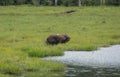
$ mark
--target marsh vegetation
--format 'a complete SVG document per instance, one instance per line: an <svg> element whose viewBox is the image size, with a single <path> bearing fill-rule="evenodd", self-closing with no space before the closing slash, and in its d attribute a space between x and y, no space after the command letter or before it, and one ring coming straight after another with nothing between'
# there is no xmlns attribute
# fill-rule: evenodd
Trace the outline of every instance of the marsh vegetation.
<svg viewBox="0 0 120 77"><path fill-rule="evenodd" d="M48 7L44 6L38 7L26 5L23 5L19 6L0 6L0 77L9 77L20 76L24 75L26 77L31 77L35 75L40 75L39 71L40 73L41 71L41 76L46 74L42 72L46 71L50 77L50 73L52 74L51 77L54 77L54 74L51 73L56 71L62 75L63 75L64 65L53 62L47 62L40 59L41 57L50 56L62 55L64 50L88 50L86 51L96 50L98 47L111 45L116 44L120 44L120 14L120 7L110 7L112 6L107 7L103 6L99 7ZM59 34L68 34L71 38L71 39L68 43L64 44L54 45L56 46L47 45L45 42L46 38L51 34ZM70 10L76 10L76 12L69 14L56 14L58 13L68 11ZM60 77L59 74L55 74L56 77L56 75Z"/></svg>

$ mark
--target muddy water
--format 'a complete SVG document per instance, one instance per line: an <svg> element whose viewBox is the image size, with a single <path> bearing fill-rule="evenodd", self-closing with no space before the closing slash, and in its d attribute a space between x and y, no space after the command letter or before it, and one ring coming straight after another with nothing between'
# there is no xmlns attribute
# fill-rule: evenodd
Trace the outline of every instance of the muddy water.
<svg viewBox="0 0 120 77"><path fill-rule="evenodd" d="M120 45L116 45L108 47L104 48L105 47L101 48L97 49L99 50L89 52L87 51L66 51L63 56L60 56L50 57L44 58L47 60L53 60L59 62L61 62L67 65L67 68L65 70L65 77L120 77Z"/></svg>

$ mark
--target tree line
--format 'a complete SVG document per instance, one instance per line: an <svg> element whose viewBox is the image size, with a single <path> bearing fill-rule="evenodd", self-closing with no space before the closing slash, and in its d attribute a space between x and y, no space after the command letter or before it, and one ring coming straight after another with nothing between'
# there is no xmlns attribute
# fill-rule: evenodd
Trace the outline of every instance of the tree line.
<svg viewBox="0 0 120 77"><path fill-rule="evenodd" d="M47 6L45 5L52 6L90 6L105 5L116 5L116 6L120 5L120 0L0 0L0 5L4 6L11 5L19 5L26 4L30 4L38 6L40 5L44 5Z"/></svg>

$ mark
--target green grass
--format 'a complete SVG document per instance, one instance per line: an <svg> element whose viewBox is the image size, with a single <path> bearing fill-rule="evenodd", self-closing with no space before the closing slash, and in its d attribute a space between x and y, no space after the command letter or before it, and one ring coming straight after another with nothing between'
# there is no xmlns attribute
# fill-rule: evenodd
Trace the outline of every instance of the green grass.
<svg viewBox="0 0 120 77"><path fill-rule="evenodd" d="M38 75L40 77L42 75L47 75L47 73L54 73L56 72L54 71L59 71L55 73L57 74L57 73L61 73L62 74L63 69L64 71L64 66L63 64L59 64L55 62L48 61L44 61L39 58L32 58L28 57L28 55L27 54L20 51L13 50L9 48L10 49L6 48L8 49L4 48L0 48L1 52L0 50L0 77L9 77L9 76L10 75L11 76L10 77L14 76L13 77L21 76L30 77L29 74L30 72L30 74L34 74L34 76L30 76L33 77L37 74L34 73L39 72ZM9 74L8 76L7 74L8 74ZM42 74L39 74L40 73ZM5 75L7 76L4 76Z"/></svg>
<svg viewBox="0 0 120 77"><path fill-rule="evenodd" d="M99 7L47 7L39 6L41 7L29 6L26 5L22 6L0 6L0 77L10 77L18 75L24 75L27 77L34 77L34 75L39 76L37 77L41 76L46 75L46 73L52 77L54 77L54 75L51 70L63 70L64 66L64 65L52 62L50 62L42 61L39 57L62 55L64 50L78 50L76 51L82 50L86 50L88 51L95 50L99 47L103 46L107 46L116 44L120 44L120 7L113 7L111 6L107 7L103 6ZM46 38L51 34L59 34L57 33L63 34L67 34L72 38L69 42L65 44L61 44L53 46L47 45L45 43ZM64 12L70 10L75 10L77 11L71 14L60 14L60 12ZM60 74L55 74L56 77L62 77L58 75ZM63 72L57 72L61 74ZM44 73L42 73L46 71L48 72ZM11 74L10 76L6 74ZM38 73L41 72L41 74Z"/></svg>

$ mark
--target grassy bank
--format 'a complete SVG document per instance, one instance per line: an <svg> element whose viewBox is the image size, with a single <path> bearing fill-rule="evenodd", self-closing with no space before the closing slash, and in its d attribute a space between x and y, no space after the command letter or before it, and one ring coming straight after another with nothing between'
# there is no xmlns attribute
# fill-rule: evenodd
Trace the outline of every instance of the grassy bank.
<svg viewBox="0 0 120 77"><path fill-rule="evenodd" d="M120 44L120 12L120 7L68 7L48 7L22 6L0 6L0 77L8 77L10 76L5 74L11 74L11 76L10 77L15 75L24 75L27 77L31 77L40 73L41 71L41 77L43 74L46 75L43 71L48 71L47 74L51 73L51 70L63 70L64 65L55 63L53 62L49 62L43 61L37 57L51 56L58 55L62 55L64 50L86 50L90 51L91 50L95 50L99 47L103 46L107 46L116 44ZM45 39L51 34L59 34L57 33L64 34L68 34L71 38L70 42L69 42L65 44L60 44L56 46L52 46L48 45L45 44ZM71 14L61 14L61 12L64 12L70 10L75 10L77 11ZM52 74L51 77L54 77L54 74Z"/></svg>

